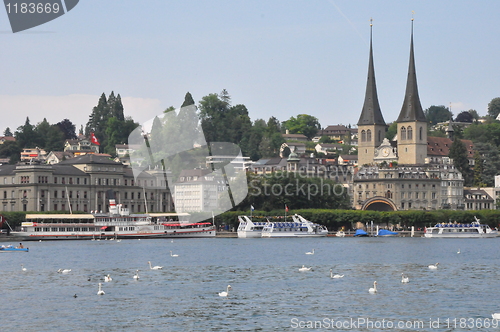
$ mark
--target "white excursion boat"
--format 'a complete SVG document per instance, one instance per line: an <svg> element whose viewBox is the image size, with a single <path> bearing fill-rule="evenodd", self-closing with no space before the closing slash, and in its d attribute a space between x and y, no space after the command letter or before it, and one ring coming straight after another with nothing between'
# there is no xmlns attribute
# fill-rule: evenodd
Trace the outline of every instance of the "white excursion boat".
<svg viewBox="0 0 500 332"><path fill-rule="evenodd" d="M262 231L262 237L276 238L281 237L316 237L327 236L328 232L327 228L322 225L314 223L297 214L291 216L293 221L294 222L268 222L265 226Z"/></svg>
<svg viewBox="0 0 500 332"><path fill-rule="evenodd" d="M475 221L469 224L451 223L442 223L438 224L434 227L429 227L424 229L424 237L431 238L491 238L499 236L498 231L491 229L488 225L480 223L480 220L475 217Z"/></svg>
<svg viewBox="0 0 500 332"><path fill-rule="evenodd" d="M115 200L110 199L110 214L97 213L85 214L26 214L26 221L22 223L20 230L15 230L10 233L12 237L23 241L32 240L56 240L85 239L95 240L106 239L139 238L180 238L215 237L216 233L215 227L210 223L192 223L182 220L190 215L186 213L169 213L129 214L127 209L123 209L120 204L116 205Z"/></svg>
<svg viewBox="0 0 500 332"><path fill-rule="evenodd" d="M266 218L266 221L254 221L246 215L238 216L239 225L237 231L239 238L260 238L262 234L263 227L269 222Z"/></svg>

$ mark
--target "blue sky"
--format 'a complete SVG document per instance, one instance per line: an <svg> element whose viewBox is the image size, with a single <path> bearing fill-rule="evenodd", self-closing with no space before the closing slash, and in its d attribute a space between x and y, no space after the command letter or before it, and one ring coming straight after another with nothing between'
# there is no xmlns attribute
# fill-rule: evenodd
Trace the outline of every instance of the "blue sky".
<svg viewBox="0 0 500 332"><path fill-rule="evenodd" d="M485 116L489 100L499 96L500 55L498 14L500 10L500 1L411 1L399 0L377 1L344 0L188 1L148 0L81 0L74 9L57 19L24 32L12 34L5 10L0 10L1 67L0 85L1 135L7 126L13 131L29 117L33 125L45 118L52 124L68 118L78 127L84 125L102 93L121 93L126 115L139 122L147 121L171 105L179 107L188 90L198 102L203 96L226 89L232 97L233 104L245 104L253 121L262 118L266 120L272 115L283 121L299 114L309 114L318 118L322 126L357 123L364 99L369 51L369 18L373 18L374 59L379 101L386 122L395 121L403 101L408 65L411 17L414 10L414 38L417 76L423 109L433 105L451 106L455 115L464 110L474 109Z"/></svg>

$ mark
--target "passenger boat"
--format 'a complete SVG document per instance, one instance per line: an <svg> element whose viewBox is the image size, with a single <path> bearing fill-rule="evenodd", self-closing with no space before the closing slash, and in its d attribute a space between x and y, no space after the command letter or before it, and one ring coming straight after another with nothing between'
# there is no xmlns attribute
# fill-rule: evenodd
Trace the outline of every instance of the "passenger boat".
<svg viewBox="0 0 500 332"><path fill-rule="evenodd" d="M29 248L23 248L15 247L11 245L6 246L2 245L1 247L0 245L0 252L29 252Z"/></svg>
<svg viewBox="0 0 500 332"><path fill-rule="evenodd" d="M289 237L320 237L328 235L328 231L326 227L322 225L312 222L297 214L291 216L293 221L294 222L268 222L265 226L262 231L262 237L274 238Z"/></svg>
<svg viewBox="0 0 500 332"><path fill-rule="evenodd" d="M110 200L110 213L72 214L26 214L26 221L22 223L20 230L12 231L10 235L22 241L31 240L54 240L85 239L97 240L105 239L140 238L182 238L215 237L216 233L215 227L210 223L206 222L198 223L193 223L186 221L190 214L184 213L160 213L138 214L129 214L128 209L123 209L120 204L116 205L114 200Z"/></svg>
<svg viewBox="0 0 500 332"><path fill-rule="evenodd" d="M253 217L252 219L245 215L241 215L243 216L238 216L239 225L237 231L239 238L260 238L262 235L262 231L265 225L269 222L267 218L266 221L253 221Z"/></svg>
<svg viewBox="0 0 500 332"><path fill-rule="evenodd" d="M474 217L475 221L469 224L451 223L440 223L432 227L428 227L424 229L424 237L431 238L491 238L499 236L498 230L491 229L488 225L480 223L480 220Z"/></svg>

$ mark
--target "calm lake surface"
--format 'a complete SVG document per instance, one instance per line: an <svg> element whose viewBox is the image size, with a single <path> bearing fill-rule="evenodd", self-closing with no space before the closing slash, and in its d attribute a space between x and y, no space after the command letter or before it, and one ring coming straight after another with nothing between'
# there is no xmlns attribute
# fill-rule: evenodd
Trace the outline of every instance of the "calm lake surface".
<svg viewBox="0 0 500 332"><path fill-rule="evenodd" d="M355 238L329 238L313 239L249 239L227 238L199 239L166 239L107 241L66 241L24 242L31 252L0 253L1 300L3 304L0 325L2 331L327 331L494 331L491 313L500 312L500 291L498 285L500 278L500 239ZM227 298L219 297L218 293L226 290L227 285L233 286ZM148 261L163 266L163 270L149 270ZM378 294L371 294L367 291L376 279ZM329 269L345 276L340 279L331 279ZM401 272L411 278L408 284L401 283ZM440 262L438 270L429 270L428 265ZM301 266L312 267L310 272L298 272ZM105 295L96 295L101 281ZM56 273L59 268L72 270L67 274ZM133 280L135 270L139 270L140 280ZM103 282L107 273L113 278L112 282ZM179 257L170 257L170 250ZM305 255L313 249L315 255ZM27 270L22 272L21 263Z"/></svg>

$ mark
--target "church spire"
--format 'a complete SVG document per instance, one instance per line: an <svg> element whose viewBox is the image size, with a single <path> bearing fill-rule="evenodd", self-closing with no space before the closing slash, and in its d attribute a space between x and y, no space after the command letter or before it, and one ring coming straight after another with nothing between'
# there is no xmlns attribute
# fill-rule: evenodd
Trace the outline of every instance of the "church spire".
<svg viewBox="0 0 500 332"><path fill-rule="evenodd" d="M380 109L377 93L373 61L372 38L372 19L370 19L370 47L369 62L367 83L364 103L360 117L357 125L386 125Z"/></svg>
<svg viewBox="0 0 500 332"><path fill-rule="evenodd" d="M426 118L421 105L418 93L415 65L414 57L413 40L413 16L411 22L411 32L410 55L408 74L405 96L402 108L397 121L398 122L421 121L426 122Z"/></svg>

